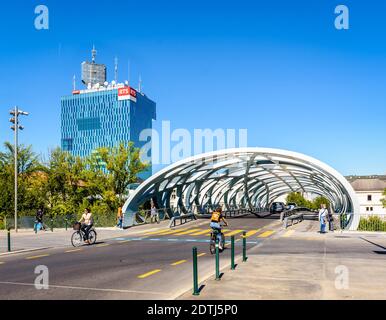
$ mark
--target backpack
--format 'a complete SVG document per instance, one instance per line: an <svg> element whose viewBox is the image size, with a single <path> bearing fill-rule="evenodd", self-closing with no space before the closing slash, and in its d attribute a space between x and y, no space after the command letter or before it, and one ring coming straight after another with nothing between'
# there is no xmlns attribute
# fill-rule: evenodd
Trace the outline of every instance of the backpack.
<svg viewBox="0 0 386 320"><path fill-rule="evenodd" d="M221 217L221 213L216 211L215 210L212 214L211 221L214 222L220 222Z"/></svg>

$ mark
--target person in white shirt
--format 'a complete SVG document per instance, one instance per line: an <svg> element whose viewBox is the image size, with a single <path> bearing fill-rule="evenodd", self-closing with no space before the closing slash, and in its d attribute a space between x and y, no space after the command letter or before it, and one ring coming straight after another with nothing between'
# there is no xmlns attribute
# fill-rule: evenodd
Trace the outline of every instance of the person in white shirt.
<svg viewBox="0 0 386 320"><path fill-rule="evenodd" d="M321 209L319 211L319 215L320 229L320 233L325 233L326 221L328 213L328 211L325 204L321 204Z"/></svg>
<svg viewBox="0 0 386 320"><path fill-rule="evenodd" d="M81 230L85 233L85 237L84 241L88 242L89 240L88 241L89 232L93 225L93 219L91 211L89 208L86 208L79 222L82 223ZM81 222L84 221L83 223Z"/></svg>

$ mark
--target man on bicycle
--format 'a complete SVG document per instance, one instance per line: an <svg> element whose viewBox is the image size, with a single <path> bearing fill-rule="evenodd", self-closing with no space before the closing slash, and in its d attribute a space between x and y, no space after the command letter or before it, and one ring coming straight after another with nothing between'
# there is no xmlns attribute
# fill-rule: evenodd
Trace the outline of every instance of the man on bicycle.
<svg viewBox="0 0 386 320"><path fill-rule="evenodd" d="M218 242L220 245L221 241L221 233L222 227L220 223L223 221L225 226L228 226L228 224L224 217L222 213L222 209L223 208L219 207L217 209L213 211L211 218L211 220L210 227L215 231L217 231L217 236Z"/></svg>
<svg viewBox="0 0 386 320"><path fill-rule="evenodd" d="M88 236L89 238L89 232L93 225L93 219L91 211L89 208L86 208L79 222L82 223L81 228L85 235L85 239L84 240L85 242L89 242ZM81 222L84 221L84 223Z"/></svg>

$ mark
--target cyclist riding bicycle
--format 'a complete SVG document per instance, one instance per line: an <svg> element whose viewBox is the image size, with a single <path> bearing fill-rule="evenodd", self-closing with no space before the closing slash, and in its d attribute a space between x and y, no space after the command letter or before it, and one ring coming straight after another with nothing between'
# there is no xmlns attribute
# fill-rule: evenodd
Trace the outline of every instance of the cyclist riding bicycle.
<svg viewBox="0 0 386 320"><path fill-rule="evenodd" d="M225 226L228 226L228 224L224 217L222 213L222 209L223 208L219 207L212 213L210 227L215 231L217 231L217 236L218 242L220 245L221 247L221 233L222 227L220 223L223 221Z"/></svg>
<svg viewBox="0 0 386 320"><path fill-rule="evenodd" d="M85 237L84 241L88 243L89 243L89 232L93 225L93 219L91 211L89 208L86 208L79 222L82 223L81 228L85 235ZM84 221L84 223L81 222Z"/></svg>

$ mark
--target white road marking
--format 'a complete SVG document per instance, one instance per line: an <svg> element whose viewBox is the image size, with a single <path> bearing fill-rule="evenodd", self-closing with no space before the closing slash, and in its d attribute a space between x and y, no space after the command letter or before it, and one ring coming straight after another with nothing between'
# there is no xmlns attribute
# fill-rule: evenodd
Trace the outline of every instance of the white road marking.
<svg viewBox="0 0 386 320"><path fill-rule="evenodd" d="M158 295L165 294L161 292L147 291L128 290L120 289L100 288L79 287L70 286L56 285L49 285L49 288L60 288L64 289L83 290L98 291L111 292L132 293L136 293L151 294ZM31 286L35 287L35 283L28 283L8 282L0 282L0 284L13 285L27 286Z"/></svg>

